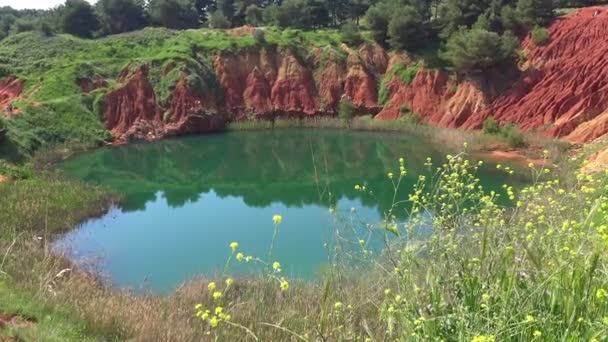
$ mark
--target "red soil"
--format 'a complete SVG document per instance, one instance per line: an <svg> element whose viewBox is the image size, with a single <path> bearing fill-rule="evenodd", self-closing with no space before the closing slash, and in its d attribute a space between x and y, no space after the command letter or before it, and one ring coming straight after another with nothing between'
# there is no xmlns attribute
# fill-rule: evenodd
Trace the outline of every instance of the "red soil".
<svg viewBox="0 0 608 342"><path fill-rule="evenodd" d="M143 139L152 139L159 135L159 131L162 123L160 109L157 104L155 94L152 86L147 78L147 69L141 68L128 78L125 85L107 94L104 101L103 110L106 127L113 135L119 139L128 139L132 138ZM124 76L121 78L125 79L128 77Z"/></svg>
<svg viewBox="0 0 608 342"><path fill-rule="evenodd" d="M169 117L165 121L162 135L169 136L184 134L206 133L220 129L226 120L222 116L217 114L217 107L216 98L209 94L203 94L188 87L187 85L186 74L180 79L173 94L169 110Z"/></svg>
<svg viewBox="0 0 608 342"><path fill-rule="evenodd" d="M12 76L8 76L0 79L0 111L3 112L5 111L5 106L9 104L12 101L20 96L23 90L24 83L23 81Z"/></svg>
<svg viewBox="0 0 608 342"><path fill-rule="evenodd" d="M516 124L525 131L539 130L550 136L561 137L573 142L583 142L592 140L608 132L608 48L608 8L594 7L581 10L573 15L557 18L549 27L550 42L546 46L536 47L529 36L522 43L529 60L519 80L506 91L495 97L492 83L500 83L500 75L492 75L490 82L483 87L468 81L457 83L450 81L446 73L439 71L420 70L410 85L405 85L395 78L388 85L392 97L377 117L381 119L394 119L400 117L400 109L403 104L430 123L450 127L480 128L485 118L492 116L500 122ZM599 17L592 14L597 10L601 11Z"/></svg>
<svg viewBox="0 0 608 342"><path fill-rule="evenodd" d="M308 115L312 115L316 113L317 109L317 96L312 71L308 68L290 51L282 59L278 72L276 81L273 86L271 92L271 100L275 109L283 112L292 113L302 113Z"/></svg>
<svg viewBox="0 0 608 342"><path fill-rule="evenodd" d="M546 46L536 47L529 36L521 43L529 58L516 81L505 92L500 85L509 77L499 74L484 74L485 79L457 80L444 71L420 68L410 84L404 84L396 77L388 82L389 100L380 112L378 104L378 84L387 71L399 63L408 65L413 62L407 55L397 54L389 58L385 50L376 44L363 44L357 52L345 46L339 47L348 57L342 60L337 54L325 56L320 48L308 57L300 56L288 49L264 48L233 54L214 55L213 64L222 97L188 88L185 74L177 85L166 108L161 108L147 76L147 70L142 68L132 73L125 69L119 77L122 87L111 91L104 100L103 110L106 127L119 141L134 139L155 139L170 135L205 132L216 129L227 119L218 113L230 113L233 120L281 115L312 116L335 112L341 99L346 97L357 106L357 113L378 113L378 119L395 119L401 116L401 108L405 106L428 123L450 127L479 128L489 115L501 122L517 123L524 130L535 130L576 142L590 141L608 132L608 10L599 7L600 16L592 16L596 8L587 8L571 15L556 19L549 27L550 41ZM21 95L23 82L12 77L0 79L0 105ZM78 83L84 92L108 85L101 79ZM239 35L253 34L255 28L243 28L229 33Z"/></svg>
<svg viewBox="0 0 608 342"><path fill-rule="evenodd" d="M523 130L531 130L548 128L547 134L557 137L563 137L573 142L590 141L608 132L608 56L606 52L608 48L608 12L606 8L594 7L583 9L569 16L558 18L549 28L550 41L546 46L536 47L529 36L523 43L532 65L538 66L530 69L511 90L498 97L483 115L471 117L464 127L479 127L487 115L491 114L499 121L517 123ZM599 17L592 14L597 10L601 11Z"/></svg>

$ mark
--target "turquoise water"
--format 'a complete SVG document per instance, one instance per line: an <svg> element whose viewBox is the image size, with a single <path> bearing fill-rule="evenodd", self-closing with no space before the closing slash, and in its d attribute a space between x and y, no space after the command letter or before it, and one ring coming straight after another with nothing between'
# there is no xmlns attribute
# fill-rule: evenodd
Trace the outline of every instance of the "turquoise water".
<svg viewBox="0 0 608 342"><path fill-rule="evenodd" d="M399 196L405 196L419 175L426 172L423 165L427 156L440 161L447 152L420 138L398 134L328 130L256 131L234 132L104 148L76 156L59 165L67 176L107 187L124 194L124 201L102 217L88 220L56 242L55 247L80 264L92 267L118 287L164 293L197 276L213 276L222 272L230 252L229 243L236 240L245 254L263 257L267 255L274 227L272 217L276 214L283 215L272 259L281 261L285 275L307 279L314 278L327 262L328 256L324 244L331 241L337 225L327 208L335 205L337 212L348 215L353 207L362 219L372 224L380 221L392 198L393 188L385 174L398 168L397 158L404 157L409 171ZM489 162L480 172L481 183L488 188L499 189L508 177ZM231 274L244 275L259 271L255 267L233 264L227 271ZM373 196L355 191L354 184L364 184L374 192Z"/></svg>

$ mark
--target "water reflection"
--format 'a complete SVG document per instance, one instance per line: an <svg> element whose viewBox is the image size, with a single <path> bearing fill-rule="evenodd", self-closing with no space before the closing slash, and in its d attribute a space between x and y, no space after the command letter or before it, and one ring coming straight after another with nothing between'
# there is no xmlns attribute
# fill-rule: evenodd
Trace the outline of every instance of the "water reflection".
<svg viewBox="0 0 608 342"><path fill-rule="evenodd" d="M69 251L73 259L96 258L99 268L118 286L143 287L156 291L168 291L193 276L218 272L224 265L230 241L238 241L251 255L265 255L272 235L272 214L281 213L285 218L276 245L276 257L283 265L286 274L308 278L314 276L328 259L323 243L329 239L335 227L327 208L334 206L346 212L354 206L363 219L372 224L381 220L393 197L393 187L387 177L387 171L397 172L399 156L406 159L408 175L402 184L400 197L407 195L418 175L428 172L424 165L427 156L440 161L448 151L419 138L395 134L322 130L238 132L185 138L101 149L72 158L61 165L66 175L117 190L126 196L121 206L104 217L86 222L57 242L58 248ZM483 186L498 190L508 177L489 164L479 173ZM371 195L354 190L354 184L365 185L375 193ZM396 211L400 219L406 219L404 211ZM234 269L236 273L249 271L244 269Z"/></svg>
<svg viewBox="0 0 608 342"><path fill-rule="evenodd" d="M447 150L438 148L414 137L386 134L340 131L270 131L242 132L200 137L192 137L147 144L138 144L102 149L79 156L64 163L61 167L67 174L88 182L105 185L127 195L121 208L125 211L144 210L147 202L154 201L158 192L162 193L169 206L176 208L199 200L201 195L213 190L220 198L228 196L240 197L250 207L265 207L274 202L279 202L289 207L300 207L311 204L324 205L341 198L358 199L366 206L377 206L376 200L352 189L354 184L365 184L375 192L383 207L393 190L386 177L386 172L397 169L396 159L402 156L407 160L408 174L402 189L410 188L418 175L427 172L423 164L427 156L437 160L442 159ZM486 167L479 176L491 175L489 187L497 187L507 178Z"/></svg>

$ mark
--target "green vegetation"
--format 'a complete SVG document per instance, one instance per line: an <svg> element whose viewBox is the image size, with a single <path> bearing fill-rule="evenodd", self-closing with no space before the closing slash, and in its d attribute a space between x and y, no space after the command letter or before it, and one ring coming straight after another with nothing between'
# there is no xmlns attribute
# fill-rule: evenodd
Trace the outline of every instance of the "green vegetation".
<svg viewBox="0 0 608 342"><path fill-rule="evenodd" d="M516 50L519 45L516 37L509 33L505 33L502 37L494 32L474 28L470 30L461 29L453 34L447 42L444 58L450 62L458 71L466 72L481 71L495 66L505 61L512 59L516 56Z"/></svg>
<svg viewBox="0 0 608 342"><path fill-rule="evenodd" d="M340 102L338 106L338 117L342 120L346 122L350 121L353 117L354 113L356 109L355 105L347 99L345 98L340 101Z"/></svg>
<svg viewBox="0 0 608 342"><path fill-rule="evenodd" d="M415 63L408 66L401 63L398 63L386 73L381 81L379 86L378 103L382 105L386 104L390 98L388 87L388 83L395 77L405 85L410 85L412 81L418 72L421 64Z"/></svg>
<svg viewBox="0 0 608 342"><path fill-rule="evenodd" d="M535 45L540 46L546 45L550 40L549 34L547 29L542 27L536 26L535 26L533 30L531 32L531 38Z"/></svg>
<svg viewBox="0 0 608 342"><path fill-rule="evenodd" d="M505 138L509 146L515 148L521 148L527 146L526 140L523 134L518 127L512 124L509 124L502 126L491 116L484 121L483 126L483 132L487 134L494 135L500 135Z"/></svg>
<svg viewBox="0 0 608 342"><path fill-rule="evenodd" d="M13 105L20 110L20 115L8 118L0 117L0 125L4 141L0 148L2 158L19 159L42 148L47 149L60 144L83 144L95 146L110 138L103 125L100 116L105 94L117 86L118 75L125 69L132 73L145 66L160 106L167 106L173 89L185 72L189 86L218 98L222 98L210 57L217 53L234 53L263 46L295 49L305 55L311 46L338 46L343 38L339 32L332 30L309 32L292 29L280 30L275 28L257 29L253 35L234 36L222 31L208 29L177 31L160 28L147 28L140 31L112 36L95 40L86 40L67 35L46 36L37 32L27 32L10 36L0 42L1 74L14 75L26 81L24 92L27 96L27 101L15 101ZM79 83L93 82L98 79L105 79L109 87L84 94L79 87Z"/></svg>
<svg viewBox="0 0 608 342"><path fill-rule="evenodd" d="M496 120L491 116L484 121L483 126L483 132L487 134L498 134L500 131L500 126Z"/></svg>

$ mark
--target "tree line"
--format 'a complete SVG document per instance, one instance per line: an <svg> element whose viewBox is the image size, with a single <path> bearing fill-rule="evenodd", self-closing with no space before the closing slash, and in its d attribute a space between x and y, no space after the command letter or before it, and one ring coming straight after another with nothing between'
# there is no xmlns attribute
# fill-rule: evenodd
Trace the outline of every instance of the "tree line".
<svg viewBox="0 0 608 342"><path fill-rule="evenodd" d="M345 41L355 44L361 41L361 27L371 32L373 39L383 46L411 51L432 46L443 46L443 58L459 69L464 71L484 68L514 57L518 44L516 34L546 24L554 15L554 9L558 7L575 7L595 4L598 0L99 0L93 5L83 0L67 0L64 4L49 10L16 10L9 7L0 7L0 40L11 34L25 31L38 30L47 35L66 33L85 38L98 37L137 30L150 25L175 29L184 29L204 27L219 28L237 27L241 25L291 27L301 29L340 28Z"/></svg>

